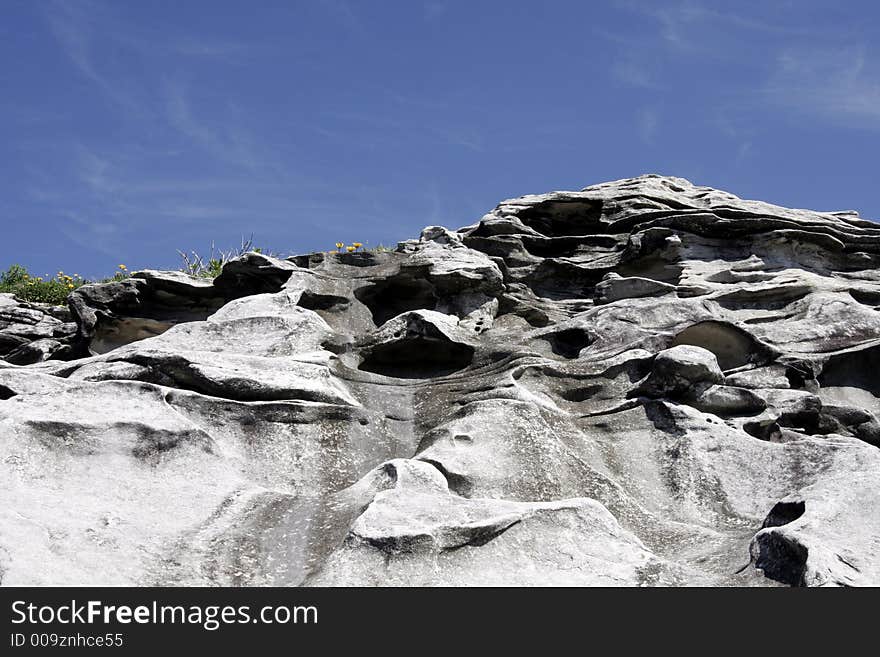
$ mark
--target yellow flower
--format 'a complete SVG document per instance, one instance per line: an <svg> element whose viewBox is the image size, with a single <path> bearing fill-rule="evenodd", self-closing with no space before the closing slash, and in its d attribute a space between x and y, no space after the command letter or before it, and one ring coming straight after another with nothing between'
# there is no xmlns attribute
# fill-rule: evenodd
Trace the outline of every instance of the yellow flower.
<svg viewBox="0 0 880 657"><path fill-rule="evenodd" d="M127 270L127 269L126 265L122 264L120 264L119 263L118 268L123 271Z"/></svg>
<svg viewBox="0 0 880 657"><path fill-rule="evenodd" d="M346 247L347 252L351 253L351 252L355 251L355 247L353 246L350 246Z"/></svg>
<svg viewBox="0 0 880 657"><path fill-rule="evenodd" d="M362 243L358 242L353 242L352 244L356 249L362 247L363 245Z"/></svg>
<svg viewBox="0 0 880 657"><path fill-rule="evenodd" d="M74 289L75 286L71 283L68 283L67 285L68 289Z"/></svg>
<svg viewBox="0 0 880 657"><path fill-rule="evenodd" d="M340 242L338 242L334 245L338 248L336 249L341 249L344 245L344 243Z"/></svg>

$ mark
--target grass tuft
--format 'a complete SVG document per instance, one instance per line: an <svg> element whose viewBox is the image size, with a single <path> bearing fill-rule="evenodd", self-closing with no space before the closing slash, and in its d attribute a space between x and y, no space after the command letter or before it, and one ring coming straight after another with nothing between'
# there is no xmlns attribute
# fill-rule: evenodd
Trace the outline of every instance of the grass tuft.
<svg viewBox="0 0 880 657"><path fill-rule="evenodd" d="M248 238L242 237L240 246L225 251L217 249L213 241L208 255L204 256L195 251L186 252L177 250L183 262L180 271L193 276L207 278L216 278L221 272L224 265L229 261L251 252L262 253L278 258L273 252L266 252L261 248L253 247L253 234Z"/></svg>

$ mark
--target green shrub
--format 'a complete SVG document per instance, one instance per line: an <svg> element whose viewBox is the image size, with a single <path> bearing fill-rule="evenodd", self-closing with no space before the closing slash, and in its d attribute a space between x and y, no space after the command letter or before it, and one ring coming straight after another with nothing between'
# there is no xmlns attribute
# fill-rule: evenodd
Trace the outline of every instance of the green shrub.
<svg viewBox="0 0 880 657"><path fill-rule="evenodd" d="M15 286L24 282L29 278L28 272L26 268L18 264L14 264L5 272L0 275L0 286L7 288Z"/></svg>
<svg viewBox="0 0 880 657"><path fill-rule="evenodd" d="M88 282L78 275L70 276L61 271L54 277L46 279L41 276L32 276L25 267L17 264L11 266L0 275L0 292L11 293L22 301L54 304L57 305L65 303L68 293Z"/></svg>
<svg viewBox="0 0 880 657"><path fill-rule="evenodd" d="M44 303L56 305L62 305L66 303L67 296L74 290L84 285L97 282L105 283L126 280L129 276L126 265L120 265L119 270L114 276L97 281L88 280L77 274L71 276L60 271L53 277L34 276L30 274L26 268L15 263L4 272L0 274L0 293L11 293L21 301L32 303Z"/></svg>

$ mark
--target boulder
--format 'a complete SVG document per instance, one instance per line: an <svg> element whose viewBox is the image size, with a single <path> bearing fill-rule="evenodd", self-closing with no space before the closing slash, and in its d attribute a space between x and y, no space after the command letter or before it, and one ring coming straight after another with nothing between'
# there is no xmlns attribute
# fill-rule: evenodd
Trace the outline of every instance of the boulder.
<svg viewBox="0 0 880 657"><path fill-rule="evenodd" d="M724 376L713 353L703 348L689 345L680 345L659 352L655 357L651 373L644 385L645 392L651 396L662 397L679 397L692 392L694 388L702 384L715 384L723 382Z"/></svg>

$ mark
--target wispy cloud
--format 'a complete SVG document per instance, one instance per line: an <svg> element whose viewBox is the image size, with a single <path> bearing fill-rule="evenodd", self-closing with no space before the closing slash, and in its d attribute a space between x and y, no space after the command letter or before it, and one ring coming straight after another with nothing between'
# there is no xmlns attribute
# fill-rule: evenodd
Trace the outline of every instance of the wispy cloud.
<svg viewBox="0 0 880 657"><path fill-rule="evenodd" d="M647 144L653 144L660 124L660 115L657 109L649 107L644 107L637 111L636 116L636 129L642 141Z"/></svg>
<svg viewBox="0 0 880 657"><path fill-rule="evenodd" d="M868 49L864 44L835 48L801 48L785 50L778 56L774 70L762 94L769 102L797 113L810 113L829 120L846 122L847 124L880 129L880 66L877 61L870 58Z"/></svg>
<svg viewBox="0 0 880 657"><path fill-rule="evenodd" d="M690 50L702 45L711 44L718 36L731 31L744 31L767 35L780 36L816 37L827 36L827 32L820 31L813 27L802 26L790 20L781 21L760 17L760 6L741 11L722 11L705 2L690 0L674 2L659 2L655 0L616 0L615 4L620 8L653 20L658 24L660 37L670 46L677 49Z"/></svg>
<svg viewBox="0 0 880 657"><path fill-rule="evenodd" d="M344 125L349 123L367 126L372 130L344 131L343 135L350 144L358 143L386 147L407 143L413 136L428 137L436 143L460 147L476 152L484 152L486 138L485 131L479 130L473 126L439 122L435 123L424 121L419 116L397 115L382 115L375 113L346 109L328 112L326 116L331 117L338 124ZM316 129L329 138L336 138L341 134L336 131L327 131L318 126Z"/></svg>
<svg viewBox="0 0 880 657"><path fill-rule="evenodd" d="M51 30L63 51L73 66L82 76L95 85L110 99L130 112L140 114L144 111L145 105L135 97L130 84L124 79L119 79L105 73L96 61L94 36L96 31L96 24L102 14L103 6L88 0L78 3L53 2L46 6L45 16Z"/></svg>
<svg viewBox="0 0 880 657"><path fill-rule="evenodd" d="M108 175L110 167L110 162L106 159L100 157L88 149L81 146L77 147L80 165L79 170L79 177L93 193L102 196L115 192L116 186L111 180Z"/></svg>
<svg viewBox="0 0 880 657"><path fill-rule="evenodd" d="M51 2L44 15L59 45L76 71L91 83L121 110L117 115L121 122L139 121L154 130L171 129L186 140L185 147L195 146L227 163L252 171L269 168L270 160L232 106L213 104L211 118L198 114L185 79L193 76L188 71L205 57L226 60L251 51L250 46L238 42L199 35L151 34L142 27L120 19L113 13L114 5L91 0L79 2ZM172 81L159 75L136 77L131 76L132 62L144 70L157 69L146 65L149 59L163 57L173 59L176 76ZM93 187L102 182L96 162L89 165L86 183ZM120 53L129 60L115 68L110 62L120 59ZM113 58L101 57L109 51L115 52Z"/></svg>
<svg viewBox="0 0 880 657"><path fill-rule="evenodd" d="M212 126L205 118L195 116L188 88L183 82L166 80L163 88L165 103L165 115L170 125L184 136L216 157L222 158L226 162L255 171L266 165L263 157L251 136L237 123L228 121Z"/></svg>
<svg viewBox="0 0 880 657"><path fill-rule="evenodd" d="M742 162L748 158L752 152L753 145L751 140L747 140L739 143L737 147L736 154L736 158L735 158L738 163Z"/></svg>
<svg viewBox="0 0 880 657"><path fill-rule="evenodd" d="M751 121L746 121L743 117L737 116L727 108L716 108L714 116L707 121L713 126L727 139L733 144L734 154L734 160L738 163L745 161L753 152L757 132Z"/></svg>
<svg viewBox="0 0 880 657"><path fill-rule="evenodd" d="M271 46L265 43L255 44L226 39L163 32L155 33L133 23L119 19L114 13L115 5L93 0L81 0L75 3L55 0L46 5L42 13L59 46L76 71L127 112L139 116L149 114L152 108L151 98L156 90L148 86L144 87L143 80L134 81L127 69L114 69L112 64L121 55L142 60L161 58L172 60L176 69L186 66L187 60L215 59L229 61L244 59L271 52ZM113 52L113 57L106 57L107 52Z"/></svg>
<svg viewBox="0 0 880 657"><path fill-rule="evenodd" d="M831 21L819 25L808 2L800 12L771 3L745 3L734 6L695 0L614 0L615 7L636 18L632 33L597 33L613 46L610 76L616 83L648 92L697 93L701 104L708 119L724 137L732 141L737 160L748 158L767 118L782 112L853 127L880 129L880 57L866 45L872 43L864 26L850 21ZM685 70L710 67L732 72L730 84L688 90ZM649 110L640 110L637 121L640 134L648 143L656 129L656 118ZM643 105L654 101L645 99Z"/></svg>
<svg viewBox="0 0 880 657"><path fill-rule="evenodd" d="M351 32L362 35L367 33L368 31L364 23L347 0L319 0L319 4L323 7L326 13L339 24Z"/></svg>
<svg viewBox="0 0 880 657"><path fill-rule="evenodd" d="M615 80L623 84L634 87L648 89L655 89L659 86L655 82L653 74L649 69L630 57L626 57L616 61L612 68L612 74Z"/></svg>

